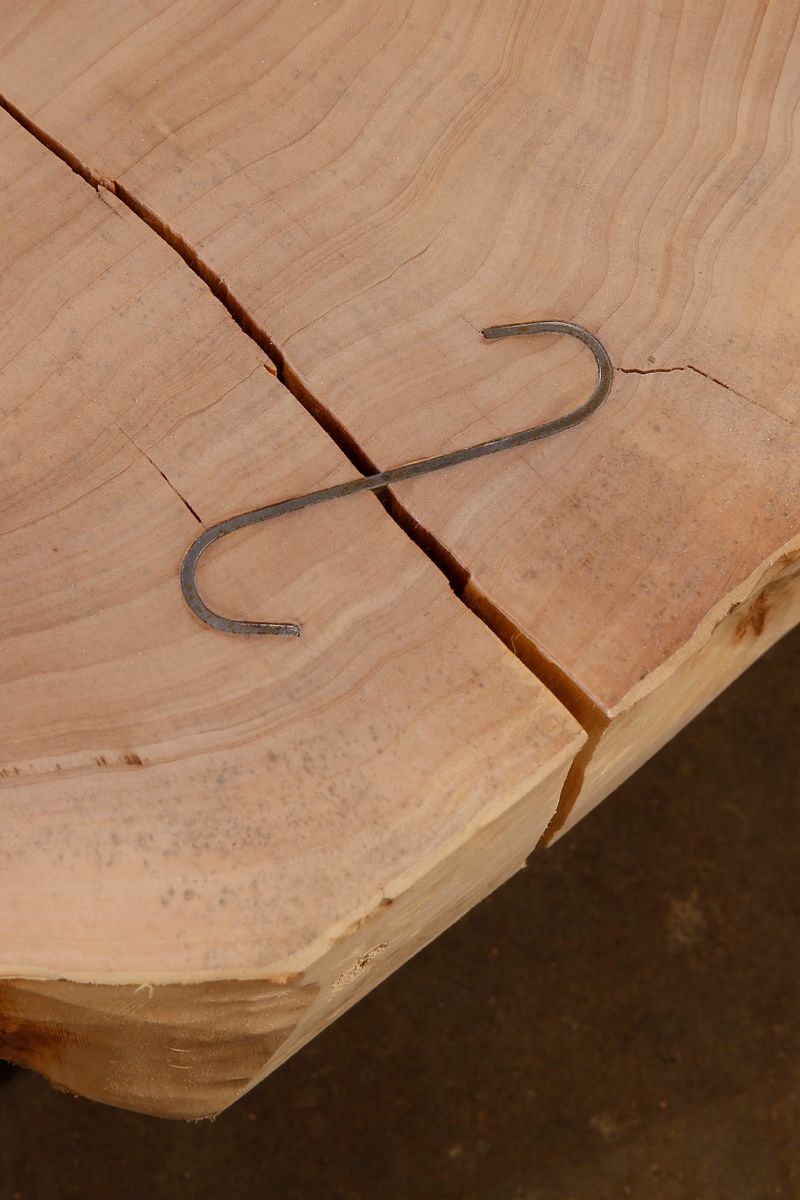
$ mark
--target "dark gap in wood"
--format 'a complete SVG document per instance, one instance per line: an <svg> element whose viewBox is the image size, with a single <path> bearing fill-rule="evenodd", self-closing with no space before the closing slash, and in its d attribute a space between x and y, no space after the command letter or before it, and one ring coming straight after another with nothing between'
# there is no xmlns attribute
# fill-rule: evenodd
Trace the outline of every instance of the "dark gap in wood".
<svg viewBox="0 0 800 1200"><path fill-rule="evenodd" d="M560 795L557 808L542 836L537 848L547 848L562 829L572 812L579 797L583 790L586 772L608 722L587 731L587 740L572 762Z"/></svg>

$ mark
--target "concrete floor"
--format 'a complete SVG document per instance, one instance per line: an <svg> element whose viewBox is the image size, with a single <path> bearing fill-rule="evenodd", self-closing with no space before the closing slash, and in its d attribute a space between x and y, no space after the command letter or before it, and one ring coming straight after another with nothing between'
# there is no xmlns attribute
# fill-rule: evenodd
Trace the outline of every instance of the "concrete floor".
<svg viewBox="0 0 800 1200"><path fill-rule="evenodd" d="M0 1093L0 1200L53 1200L58 1197L310 1200L388 1200L407 1198L479 1200L761 1200L800 1197L800 674L800 631L783 642L569 837L547 852L215 1123L180 1125L120 1112L58 1094L35 1075L18 1071Z"/></svg>

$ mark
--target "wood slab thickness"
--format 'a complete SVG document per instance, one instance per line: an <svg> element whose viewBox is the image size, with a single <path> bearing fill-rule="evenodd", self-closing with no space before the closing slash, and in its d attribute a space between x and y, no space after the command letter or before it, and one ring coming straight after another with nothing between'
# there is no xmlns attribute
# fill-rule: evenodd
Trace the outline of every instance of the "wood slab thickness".
<svg viewBox="0 0 800 1200"><path fill-rule="evenodd" d="M469 606L581 720L589 739L574 761L550 833L568 828L800 617L800 492L798 239L800 48L796 6L789 0L659 4L610 0L552 5L495 0L376 5L365 0L259 3L107 3L91 31L78 0L10 7L0 43L0 89L19 120L181 250L273 356L287 385L364 469L383 469L520 428L574 406L592 386L589 355L562 339L486 345L479 330L490 323L553 317L577 320L603 337L617 369L613 395L591 423L544 444L395 488L395 516L447 572ZM267 617L282 615L274 578L261 595ZM223 481L212 520L238 507ZM242 613L252 615L256 584L248 580ZM386 517L380 537L403 537Z"/></svg>

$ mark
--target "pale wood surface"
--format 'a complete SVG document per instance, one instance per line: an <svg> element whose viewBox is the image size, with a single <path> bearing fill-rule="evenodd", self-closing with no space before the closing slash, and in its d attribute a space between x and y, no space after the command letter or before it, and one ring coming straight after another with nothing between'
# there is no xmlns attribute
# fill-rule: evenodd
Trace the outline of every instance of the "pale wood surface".
<svg viewBox="0 0 800 1200"><path fill-rule="evenodd" d="M80 37L82 5L75 1L21 8L6 30L0 68L8 97L101 173L121 182L192 242L284 352L291 367L382 468L522 426L586 387L574 346L484 345L476 330L489 323L554 314L581 321L603 336L618 367L671 374L619 376L613 400L591 425L506 458L400 486L398 493L417 519L466 566L481 590L608 711L686 641L709 611L797 532L800 521L797 409L800 240L797 235L800 151L793 133L800 88L800 39L793 0L658 4L623 0L554 5L506 0L402 5L365 0L250 4L106 4L93 37Z"/></svg>
<svg viewBox="0 0 800 1200"><path fill-rule="evenodd" d="M479 330L487 324L549 316L574 319L599 333L618 368L607 406L583 427L548 442L408 484L395 490L403 511L437 560L449 564L473 610L472 619L447 592L442 579L370 498L350 502L345 527L331 516L302 514L294 525L224 548L206 572L211 598L242 606L238 614L317 621L324 652L279 665L266 682L242 649L193 651L198 633L173 597L153 618L149 593L174 586L174 567L196 523L136 449L140 446L204 520L354 473L265 369L253 346L140 221L134 261L113 255L135 218L105 189L83 204L106 208L88 253L70 229L59 238L57 188L38 204L53 208L48 246L30 221L11 231L35 265L10 266L7 286L20 315L9 345L23 362L13 387L69 386L75 428L46 430L47 479L22 453L31 430L20 431L14 479L20 520L49 520L52 503L68 504L71 558L42 562L24 539L8 544L25 568L9 610L27 638L30 612L54 622L52 638L64 659L55 672L42 631L11 651L39 672L29 691L47 727L38 741L15 698L9 729L16 760L40 776L45 811L52 804L62 831L86 802L80 777L93 757L116 763L113 811L126 814L140 792L124 754L146 758L155 795L176 794L174 760L158 760L166 738L185 762L220 753L200 746L235 726L236 777L225 774L231 802L194 828L175 870L210 838L236 837L249 871L267 842L249 839L263 752L249 750L266 703L298 675L282 730L290 748L269 771L270 789L292 790L308 750L309 695L318 687L337 715L320 739L315 715L313 774L368 777L347 827L330 823L332 792L313 810L338 848L371 829L384 858L364 846L375 880L399 866L375 823L391 809L409 864L439 847L494 802L467 776L480 765L508 806L526 777L535 825L568 828L800 617L798 9L790 1L79 3L6 4L0 42L0 92L41 131L136 208L166 237L183 239L209 277L222 279L290 382L343 430L363 459L385 468L532 424L576 404L592 385L587 353L562 339L485 344ZM76 644L62 637L72 612L103 662L121 654L127 678L110 695L87 675L78 725L68 719ZM261 890L252 912L271 904L269 959L274 965L334 910L289 918L285 895ZM570 706L590 736L576 759L579 737L541 687L508 661L478 621L498 631L524 663ZM272 1062L329 1018L328 980ZM264 928L242 927L223 958L199 965L200 974L249 958ZM365 712L378 713L392 749L362 767ZM286 858L288 843L269 825L271 861L290 874L292 902L307 864ZM75 480L86 480L100 495L102 536L88 532ZM451 826L434 802L443 780L470 799ZM320 894L335 881L342 912L354 913L359 879L321 874ZM115 537L138 568L139 600L121 590ZM160 850L173 835L156 799L145 815ZM488 686L479 704L470 705L462 681L476 668ZM436 918L435 893L423 893L430 930L467 901L455 900ZM413 731L419 696L430 690L433 721ZM118 610L132 610L127 654L118 651ZM338 951L319 948L303 969L325 973ZM129 947L135 971L160 958L160 949ZM17 209L34 205L27 178L9 195ZM145 631L156 645L144 664L130 648ZM100 970L116 970L95 944L81 950ZM536 744L524 746L525 713L536 712ZM178 947L183 965L199 963L200 943ZM166 700L154 711L146 699L157 677ZM42 772L56 761L72 773L44 783ZM36 332L29 363L13 338ZM180 710L188 686L203 691L190 713ZM135 870L123 851L107 848L122 873ZM31 862L46 863L50 824ZM438 612L425 642L415 620ZM557 782L573 762L557 811ZM201 793L211 775L188 770Z"/></svg>
<svg viewBox="0 0 800 1200"><path fill-rule="evenodd" d="M263 356L174 252L114 197L98 194L7 116L0 114L2 180L0 386L2 480L0 669L3 687L0 900L0 975L153 985L173 981L260 980L273 1008L274 987L290 988L275 1010L300 1016L309 993L297 974L316 969L317 1023L326 1024L334 982L356 962L339 962L331 979L320 964L353 931L378 918L394 964L465 909L485 866L470 867L473 839L486 823L520 810L519 835L489 871L495 883L530 852L555 810L564 774L585 737L573 718L452 593L443 577L368 494L246 532L221 544L202 575L209 599L232 614L300 619L302 639L240 639L216 634L192 617L179 592L176 569L189 542L204 521L352 476L352 466L265 366ZM286 1020L255 1012L246 988L213 1035L188 1015L181 1045L201 1060L207 1039L225 1041L226 1052L172 1089L153 1072L152 1055L182 1029L170 1016L177 995L193 1006L192 988L159 994L166 1007L101 999L78 1004L54 982L45 1026L35 983L9 985L0 1038L8 1053L91 1095L179 1115L214 1111L251 1083L287 1032ZM413 928L395 925L393 901L442 861L468 873L459 890L424 905ZM134 1055L143 1037L141 1066L120 1073L119 1056ZM161 1041L149 1042L139 1024L158 1028ZM241 1047L230 1047L241 1010Z"/></svg>

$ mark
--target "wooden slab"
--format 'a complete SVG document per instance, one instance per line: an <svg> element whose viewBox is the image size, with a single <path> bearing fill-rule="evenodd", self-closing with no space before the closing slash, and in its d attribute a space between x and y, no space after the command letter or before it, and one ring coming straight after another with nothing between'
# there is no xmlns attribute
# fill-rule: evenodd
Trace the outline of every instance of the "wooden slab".
<svg viewBox="0 0 800 1200"><path fill-rule="evenodd" d="M175 253L117 199L90 187L5 114L0 114L0 305L0 481L0 674L2 678L0 904L0 1051L87 1095L168 1116L198 1116L218 1111L372 985L522 863L554 813L565 774L585 736L573 718L452 593L445 579L369 494L246 531L216 546L201 579L210 601L233 615L301 621L301 639L241 639L212 632L189 612L178 589L178 564L204 522L350 477L353 468L265 365L264 357Z"/></svg>
<svg viewBox="0 0 800 1200"><path fill-rule="evenodd" d="M551 5L507 0L374 5L367 0L226 4L107 4L90 31L78 0L12 14L2 38L0 73L6 95L30 119L189 243L275 345L290 381L338 423L364 458L384 468L514 430L569 408L592 386L587 352L563 340L485 344L478 331L488 324L555 316L579 321L603 337L618 371L612 397L592 422L552 441L396 488L404 513L434 557L448 565L469 603L578 714L592 735L558 814L561 826L590 807L800 617L794 557L800 545L800 444L798 440L800 143L793 127L800 86L800 38L793 0L717 0L696 4L613 1ZM753 607L764 617L736 633Z"/></svg>

